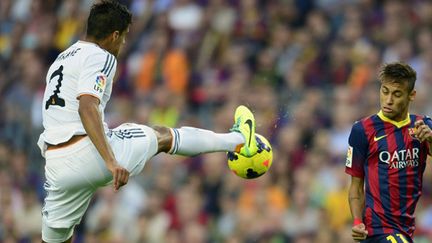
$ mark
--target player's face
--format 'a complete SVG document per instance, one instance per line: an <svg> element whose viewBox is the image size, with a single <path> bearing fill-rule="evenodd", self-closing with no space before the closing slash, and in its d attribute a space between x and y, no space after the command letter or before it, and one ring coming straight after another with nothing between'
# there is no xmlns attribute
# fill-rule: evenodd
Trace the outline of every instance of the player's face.
<svg viewBox="0 0 432 243"><path fill-rule="evenodd" d="M414 99L416 91L415 90L409 91L408 84L407 82L402 83L390 82L382 82L380 90L380 103L381 109L383 113L386 117L395 121L401 121L405 119L408 113L409 103Z"/></svg>

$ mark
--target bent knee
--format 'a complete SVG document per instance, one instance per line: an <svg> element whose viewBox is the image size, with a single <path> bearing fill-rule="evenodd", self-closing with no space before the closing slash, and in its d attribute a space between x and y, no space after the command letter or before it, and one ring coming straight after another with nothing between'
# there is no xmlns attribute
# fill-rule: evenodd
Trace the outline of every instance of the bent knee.
<svg viewBox="0 0 432 243"><path fill-rule="evenodd" d="M151 127L156 131L158 137L159 136L163 136L167 134L169 135L171 134L170 129L170 128L163 126L156 125Z"/></svg>
<svg viewBox="0 0 432 243"><path fill-rule="evenodd" d="M161 152L168 152L171 148L172 141L173 137L170 128L163 126L152 126L156 134L158 142L158 153Z"/></svg>

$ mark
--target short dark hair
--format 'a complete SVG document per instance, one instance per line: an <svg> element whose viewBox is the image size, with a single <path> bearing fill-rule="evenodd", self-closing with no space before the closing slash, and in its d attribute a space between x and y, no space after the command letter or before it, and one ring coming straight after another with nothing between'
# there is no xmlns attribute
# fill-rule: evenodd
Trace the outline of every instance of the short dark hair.
<svg viewBox="0 0 432 243"><path fill-rule="evenodd" d="M91 9L87 22L87 29L86 34L98 40L100 40L106 37L115 31L118 31L122 34L128 27L132 21L132 16L131 12L127 8L127 7L114 0L103 0L98 3L94 4Z"/></svg>
<svg viewBox="0 0 432 243"><path fill-rule="evenodd" d="M379 73L379 78L381 82L389 82L402 83L407 82L408 84L409 92L411 92L414 88L416 80L416 72L412 67L405 63L401 62L394 62L392 63L384 64L381 68L380 72Z"/></svg>

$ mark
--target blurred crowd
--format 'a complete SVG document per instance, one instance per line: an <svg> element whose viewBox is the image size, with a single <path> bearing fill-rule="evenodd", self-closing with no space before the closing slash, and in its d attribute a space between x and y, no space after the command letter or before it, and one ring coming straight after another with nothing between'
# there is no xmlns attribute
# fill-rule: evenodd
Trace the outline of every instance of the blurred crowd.
<svg viewBox="0 0 432 243"><path fill-rule="evenodd" d="M225 153L217 153L188 158L177 156L158 155L147 163L143 172L117 193L108 187L98 191L76 233L74 242L195 242L289 242L302 243L351 242L351 219L347 198L347 189L350 179L344 172L347 141L352 123L359 118L376 113L379 107L377 72L382 62L407 61L417 72L417 96L411 108L412 113L432 114L432 97L428 92L432 83L432 1L421 0L204 0L122 0L133 12L134 18L126 44L119 59L112 98L107 108L106 120L111 127L127 122L173 126L196 126L224 133L232 126L234 108L240 104L247 104L256 115L258 132L271 140L275 160L268 173L255 180L240 179L228 170ZM41 109L47 68L61 51L84 36L86 19L93 0L0 0L0 242L40 242L41 208L43 204L44 162L36 145L37 138L42 130ZM424 193L417 209L416 242L432 242L432 171L428 165L424 179Z"/></svg>

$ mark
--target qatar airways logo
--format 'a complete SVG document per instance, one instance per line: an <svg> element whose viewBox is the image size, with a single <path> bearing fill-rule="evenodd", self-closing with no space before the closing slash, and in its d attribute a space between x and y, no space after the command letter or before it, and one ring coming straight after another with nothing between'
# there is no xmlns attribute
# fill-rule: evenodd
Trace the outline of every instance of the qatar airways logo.
<svg viewBox="0 0 432 243"><path fill-rule="evenodd" d="M419 148L411 148L413 149L401 150L395 151L391 153L387 151L384 151L380 152L379 156L380 162L386 163L389 164L389 168L392 169L401 169L409 167L417 167L419 164Z"/></svg>

